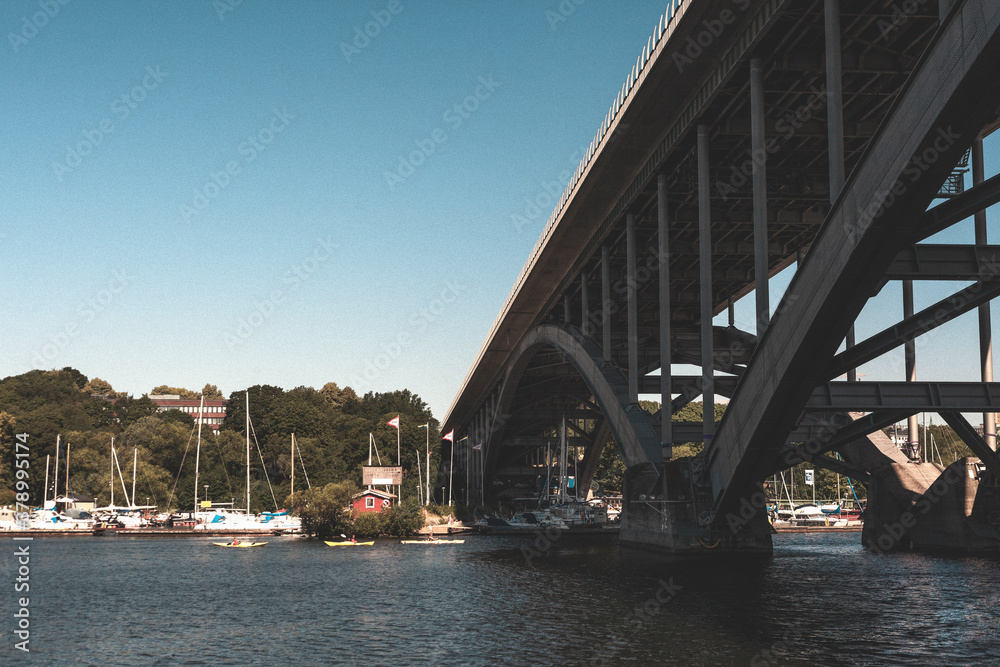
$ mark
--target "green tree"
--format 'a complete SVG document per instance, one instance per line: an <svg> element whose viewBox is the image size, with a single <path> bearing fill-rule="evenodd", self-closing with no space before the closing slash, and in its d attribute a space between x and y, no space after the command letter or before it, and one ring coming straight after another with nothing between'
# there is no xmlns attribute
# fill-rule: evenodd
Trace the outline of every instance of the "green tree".
<svg viewBox="0 0 1000 667"><path fill-rule="evenodd" d="M351 496L357 492L357 488L351 481L328 484L322 487L298 492L288 498L288 503L301 518L303 527L307 534L323 539L328 539L351 529L350 511L347 509L350 503Z"/></svg>
<svg viewBox="0 0 1000 667"><path fill-rule="evenodd" d="M94 396L114 396L115 394L112 385L108 382L99 378L95 377L88 382L83 388L82 391L87 394Z"/></svg>
<svg viewBox="0 0 1000 667"><path fill-rule="evenodd" d="M612 435L602 451L600 460L594 475L594 481L598 483L602 493L621 493L623 486L624 475L626 468L617 445Z"/></svg>
<svg viewBox="0 0 1000 667"><path fill-rule="evenodd" d="M160 385L153 388L150 395L179 395L181 399L192 400L197 400L202 395L197 392L184 388L172 387L165 385Z"/></svg>
<svg viewBox="0 0 1000 667"><path fill-rule="evenodd" d="M217 386L212 384L206 384L203 388L201 394L206 399L218 400L224 398L224 396Z"/></svg>

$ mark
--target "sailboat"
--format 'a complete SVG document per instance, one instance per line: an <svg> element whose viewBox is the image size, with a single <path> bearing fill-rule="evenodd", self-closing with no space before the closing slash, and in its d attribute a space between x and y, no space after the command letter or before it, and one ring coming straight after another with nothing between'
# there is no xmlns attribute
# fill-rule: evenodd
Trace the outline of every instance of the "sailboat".
<svg viewBox="0 0 1000 667"><path fill-rule="evenodd" d="M203 512L196 529L216 531L257 531L269 528L261 523L258 518L250 513L250 455L251 451L250 436L249 391L245 394L246 424L246 514L237 512L235 508L213 507L211 503L206 504L210 512ZM195 494L197 511L197 456L196 459L196 475ZM199 446L200 444L200 419L199 421ZM229 505L229 503L221 503L218 505Z"/></svg>

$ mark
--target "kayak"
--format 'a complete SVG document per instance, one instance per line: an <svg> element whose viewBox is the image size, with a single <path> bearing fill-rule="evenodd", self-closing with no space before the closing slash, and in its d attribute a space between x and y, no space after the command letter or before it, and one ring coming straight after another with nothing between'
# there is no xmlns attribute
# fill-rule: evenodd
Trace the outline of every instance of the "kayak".
<svg viewBox="0 0 1000 667"><path fill-rule="evenodd" d="M235 544L224 542L223 543L213 542L214 545L222 547L239 548L243 548L256 547L263 546L267 544L266 542L243 542Z"/></svg>
<svg viewBox="0 0 1000 667"><path fill-rule="evenodd" d="M435 539L433 540L402 540L401 543L404 544L462 544L466 541L464 539L458 540L453 540Z"/></svg>
<svg viewBox="0 0 1000 667"><path fill-rule="evenodd" d="M370 546L374 544L374 541L361 542L341 541L324 541L329 546Z"/></svg>

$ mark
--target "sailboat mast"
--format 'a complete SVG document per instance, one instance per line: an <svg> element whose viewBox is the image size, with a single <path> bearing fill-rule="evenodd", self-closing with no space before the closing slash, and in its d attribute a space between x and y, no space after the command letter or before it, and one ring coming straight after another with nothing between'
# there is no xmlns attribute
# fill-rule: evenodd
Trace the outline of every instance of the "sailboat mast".
<svg viewBox="0 0 1000 667"><path fill-rule="evenodd" d="M49 465L50 455L46 455L46 465L45 482L43 496L43 509L45 509L47 502L48 485L49 471Z"/></svg>
<svg viewBox="0 0 1000 667"><path fill-rule="evenodd" d="M114 442L114 436L112 436L111 439L111 494L109 507L111 507L113 512L114 502L114 463L115 459Z"/></svg>
<svg viewBox="0 0 1000 667"><path fill-rule="evenodd" d="M295 436L292 432L291 439L291 494L294 494L294 476L295 440Z"/></svg>
<svg viewBox="0 0 1000 667"><path fill-rule="evenodd" d="M247 518L250 514L250 427L249 404L249 390L245 393L246 433L246 443L247 447L246 464L246 506Z"/></svg>
<svg viewBox="0 0 1000 667"><path fill-rule="evenodd" d="M57 434L57 438L55 460L54 483L53 496L55 501L58 497L58 486L59 464L61 434ZM112 475L112 484L113 482L113 473Z"/></svg>
<svg viewBox="0 0 1000 667"><path fill-rule="evenodd" d="M137 446L134 450L133 475L132 494L132 506L136 506L135 499L136 475L137 461Z"/></svg>
<svg viewBox="0 0 1000 667"><path fill-rule="evenodd" d="M204 400L204 395L201 396L198 418L198 429L196 455L196 470L194 486L194 513L195 521L197 521L196 516L198 508L198 486L199 478L200 456L200 445L202 425L203 420L201 414L203 410Z"/></svg>
<svg viewBox="0 0 1000 667"><path fill-rule="evenodd" d="M133 504L130 500L128 496L128 491L125 485L123 476L120 468L120 464L117 458L116 454L113 449L115 464L117 468L118 474L123 490L123 495L125 495L126 503Z"/></svg>
<svg viewBox="0 0 1000 667"><path fill-rule="evenodd" d="M69 461L70 447L71 443L68 442L66 452L66 478L65 489L64 494L68 497L70 491L69 486Z"/></svg>

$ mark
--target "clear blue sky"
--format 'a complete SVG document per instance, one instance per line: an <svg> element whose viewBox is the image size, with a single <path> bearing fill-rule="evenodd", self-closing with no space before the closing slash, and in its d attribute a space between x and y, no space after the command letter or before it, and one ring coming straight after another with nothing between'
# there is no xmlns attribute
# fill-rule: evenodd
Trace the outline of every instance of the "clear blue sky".
<svg viewBox="0 0 1000 667"><path fill-rule="evenodd" d="M227 393L261 382L288 388L337 382L361 393L407 388L419 394L442 419L548 216L546 209L534 225L517 230L510 219L575 163L572 154L589 143L665 6L663 1L586 1L556 24L559 1L447 2L266 2L193 0L166 3L74 0L45 17L37 0L7 0L0 5L0 82L5 93L0 146L0 242L5 288L0 310L0 376L69 365L138 396L160 383L197 389L211 382ZM858 329L871 334L902 307L884 298ZM964 361L940 365L944 374L975 371L974 346ZM918 308L944 292L918 290ZM738 323L752 320L751 308L740 304ZM419 147L414 169L397 170ZM973 328L964 320L953 325L965 338ZM775 280L774 304L786 281Z"/></svg>
<svg viewBox="0 0 1000 667"><path fill-rule="evenodd" d="M169 2L69 2L35 31L23 25L41 11L37 0L7 0L0 5L0 82L5 93L0 148L0 227L5 293L0 309L0 376L69 365L139 396L160 383L197 389L209 381L228 393L256 383L320 386L331 380L362 392L410 388L442 418L543 225L516 230L510 218L563 171L575 168L570 156L591 139L663 10L663 2L586 2L554 28L545 12L558 10L559 2L245 2L219 15L227 0ZM388 183L385 174L429 139L434 150L401 182ZM375 37L353 43L375 11L383 19ZM452 109L478 92L470 111Z"/></svg>

